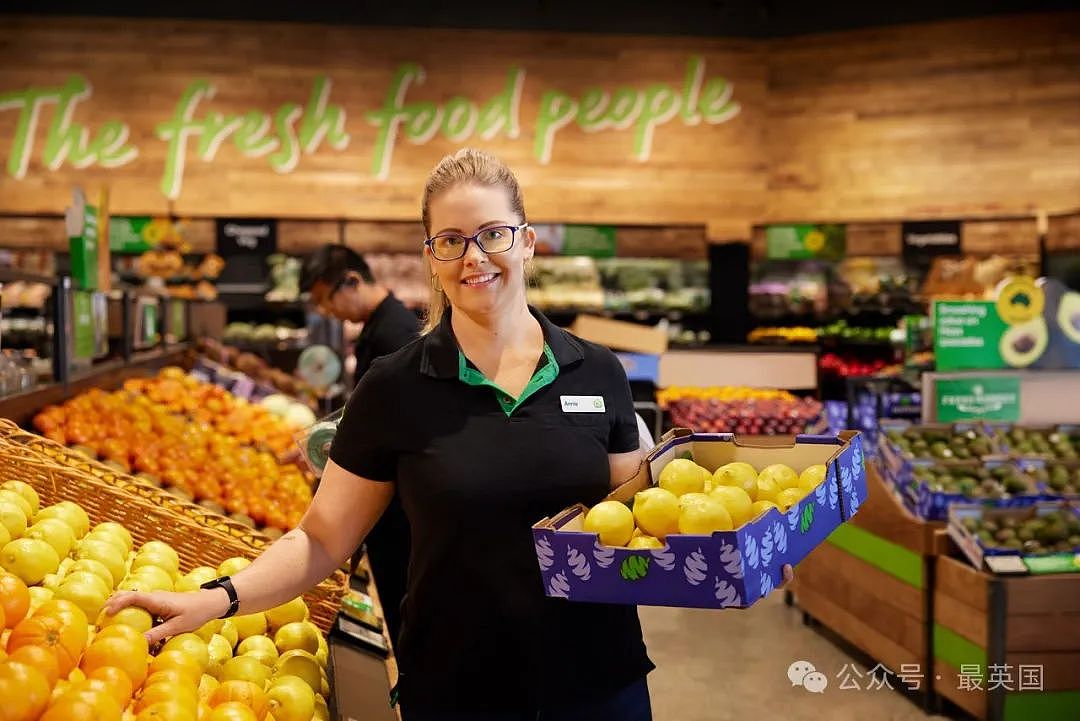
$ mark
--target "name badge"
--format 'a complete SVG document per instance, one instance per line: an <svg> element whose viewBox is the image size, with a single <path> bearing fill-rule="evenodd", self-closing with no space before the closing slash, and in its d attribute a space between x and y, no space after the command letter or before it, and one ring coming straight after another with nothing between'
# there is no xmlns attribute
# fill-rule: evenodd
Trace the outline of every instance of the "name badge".
<svg viewBox="0 0 1080 721"><path fill-rule="evenodd" d="M604 413L606 409L603 396L560 396L563 412L570 413Z"/></svg>

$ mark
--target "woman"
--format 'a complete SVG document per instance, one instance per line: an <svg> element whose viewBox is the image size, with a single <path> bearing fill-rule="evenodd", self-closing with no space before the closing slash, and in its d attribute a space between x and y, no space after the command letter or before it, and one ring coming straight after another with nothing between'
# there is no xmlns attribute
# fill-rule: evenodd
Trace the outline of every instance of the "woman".
<svg viewBox="0 0 1080 721"><path fill-rule="evenodd" d="M413 539L403 626L397 645L400 700L405 721L556 719L646 721L652 717L645 677L650 670L635 607L567 602L545 597L531 537L530 524L576 502L594 503L639 468L638 430L625 373L612 352L569 335L526 305L526 279L536 235L527 225L522 193L511 171L486 153L464 149L438 163L424 191L425 257L431 270L432 296L426 335L397 352L377 360L350 397L317 494L298 528L282 537L231 580L243 614L267 609L293 598L331 573L365 537L397 488L410 521ZM168 619L147 633L151 641L195 628L230 611L230 598L223 588L193 594L121 593L108 602L110 613L135 603ZM585 404L594 412L571 412Z"/></svg>

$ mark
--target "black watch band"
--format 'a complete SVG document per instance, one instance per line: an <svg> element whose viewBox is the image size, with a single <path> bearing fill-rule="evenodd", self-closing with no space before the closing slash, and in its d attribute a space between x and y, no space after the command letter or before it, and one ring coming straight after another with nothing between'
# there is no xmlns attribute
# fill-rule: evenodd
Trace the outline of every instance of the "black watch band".
<svg viewBox="0 0 1080 721"><path fill-rule="evenodd" d="M239 608L239 602L237 594L230 577L228 576L223 576L202 584L199 588L206 589L223 588L226 592L230 601L229 607L225 613L218 618L224 619L235 615Z"/></svg>

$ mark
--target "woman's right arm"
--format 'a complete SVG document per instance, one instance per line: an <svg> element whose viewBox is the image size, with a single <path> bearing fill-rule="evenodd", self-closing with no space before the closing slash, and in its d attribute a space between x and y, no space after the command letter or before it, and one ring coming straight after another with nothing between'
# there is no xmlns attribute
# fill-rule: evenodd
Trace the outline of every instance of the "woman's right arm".
<svg viewBox="0 0 1080 721"><path fill-rule="evenodd" d="M256 613L284 603L314 586L341 565L361 543L388 505L394 493L394 483L373 481L348 472L330 460L325 469L318 489L299 526L278 539L247 567L231 577L240 603L238 614ZM150 593L128 592L116 593L108 602L105 612L112 614L129 605L139 606L166 620L146 633L151 645L166 637L193 630L222 615L228 608L228 596L222 588L188 593L156 592Z"/></svg>

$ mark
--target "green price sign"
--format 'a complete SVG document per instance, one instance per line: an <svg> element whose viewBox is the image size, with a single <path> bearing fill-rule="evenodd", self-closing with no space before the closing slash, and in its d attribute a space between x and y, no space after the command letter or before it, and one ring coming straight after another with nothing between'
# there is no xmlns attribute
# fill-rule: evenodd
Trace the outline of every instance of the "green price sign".
<svg viewBox="0 0 1080 721"><path fill-rule="evenodd" d="M564 230L563 243L561 251L561 255L602 257L614 257L616 253L616 229L611 226L577 225L566 225Z"/></svg>
<svg viewBox="0 0 1080 721"><path fill-rule="evenodd" d="M836 260L843 258L846 248L846 226L835 224L821 225L798 224L794 225L771 225L766 228L766 250L767 258L773 260L808 260L813 259Z"/></svg>
<svg viewBox="0 0 1080 721"><path fill-rule="evenodd" d="M92 293L87 291L74 291L72 299L73 357L79 360L85 360L94 359L96 348Z"/></svg>
<svg viewBox="0 0 1080 721"><path fill-rule="evenodd" d="M934 344L937 369L943 371L966 369L997 369L1007 367L1002 358L1000 350L1000 340L1007 327L997 312L994 301L941 301L934 304Z"/></svg>
<svg viewBox="0 0 1080 721"><path fill-rule="evenodd" d="M143 306L142 316L143 320L143 342L146 344L153 344L157 339L158 331L157 327L158 315L158 307L154 304L147 304Z"/></svg>
<svg viewBox="0 0 1080 721"><path fill-rule="evenodd" d="M79 288L86 290L96 289L98 280L98 211L93 205L85 205L80 230L69 239L69 246L72 276Z"/></svg>
<svg viewBox="0 0 1080 721"><path fill-rule="evenodd" d="M955 379L940 379L935 381L935 390L937 417L938 422L954 422L972 420L987 420L1009 422L1017 422L1020 417L1020 381L1018 377L987 376Z"/></svg>
<svg viewBox="0 0 1080 721"><path fill-rule="evenodd" d="M110 218L109 229L109 246L111 251L117 253L142 253L154 246L146 240L152 219L148 217L131 217L115 216Z"/></svg>
<svg viewBox="0 0 1080 721"><path fill-rule="evenodd" d="M182 341L186 339L186 319L187 321L186 306L184 301L174 299L170 301L170 332L177 342Z"/></svg>

